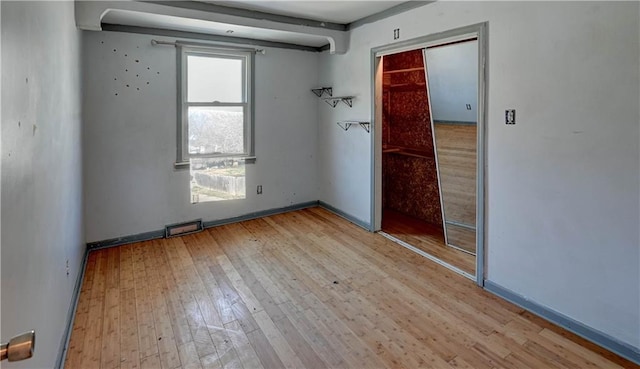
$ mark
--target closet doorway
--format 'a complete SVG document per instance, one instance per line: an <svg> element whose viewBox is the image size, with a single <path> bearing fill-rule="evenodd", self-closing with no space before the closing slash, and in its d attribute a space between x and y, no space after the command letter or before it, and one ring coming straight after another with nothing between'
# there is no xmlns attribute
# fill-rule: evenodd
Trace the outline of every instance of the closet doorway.
<svg viewBox="0 0 640 369"><path fill-rule="evenodd" d="M481 284L483 280L483 235L484 101L484 51L482 47L484 24L451 32L374 50L374 159L374 228L398 243Z"/></svg>

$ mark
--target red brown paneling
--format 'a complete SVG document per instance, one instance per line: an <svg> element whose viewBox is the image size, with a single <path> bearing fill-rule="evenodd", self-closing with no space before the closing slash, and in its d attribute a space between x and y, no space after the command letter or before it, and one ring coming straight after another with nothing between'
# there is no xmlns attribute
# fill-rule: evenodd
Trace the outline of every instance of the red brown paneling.
<svg viewBox="0 0 640 369"><path fill-rule="evenodd" d="M437 177L435 170L435 160L431 158L414 157L393 153L383 155L383 176L384 206L388 208L433 224L442 224Z"/></svg>
<svg viewBox="0 0 640 369"><path fill-rule="evenodd" d="M429 109L424 68L421 49L383 57L383 117L382 121L383 139L383 206L433 224L441 225L442 221Z"/></svg>

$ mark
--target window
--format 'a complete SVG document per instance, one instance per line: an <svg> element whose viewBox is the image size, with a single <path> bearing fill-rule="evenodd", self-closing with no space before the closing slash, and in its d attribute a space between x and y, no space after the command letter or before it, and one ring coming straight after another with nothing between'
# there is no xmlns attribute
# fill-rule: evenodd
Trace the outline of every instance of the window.
<svg viewBox="0 0 640 369"><path fill-rule="evenodd" d="M192 158L231 157L250 157L254 156L252 134L252 110L251 97L252 93L251 76L253 52L194 47L181 47L181 107L178 165Z"/></svg>
<svg viewBox="0 0 640 369"><path fill-rule="evenodd" d="M178 136L177 167L189 165L191 172L191 199L192 203L232 199L245 198L244 173L244 161L254 158L252 112L252 51L219 49L200 47L180 46L179 51L181 56L179 92L180 100Z"/></svg>

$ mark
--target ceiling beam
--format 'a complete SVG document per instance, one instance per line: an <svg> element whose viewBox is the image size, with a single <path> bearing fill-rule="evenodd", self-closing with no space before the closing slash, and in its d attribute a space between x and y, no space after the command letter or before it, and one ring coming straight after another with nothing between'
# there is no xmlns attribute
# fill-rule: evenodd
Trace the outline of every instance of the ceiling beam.
<svg viewBox="0 0 640 369"><path fill-rule="evenodd" d="M292 44L288 43L270 41L228 36L191 32L164 29L144 27L116 25L103 23L102 28L103 31L121 32L152 35L168 37L179 39L191 39L200 40L239 45L237 44L257 46L289 49L317 52L323 51L323 47L316 47Z"/></svg>
<svg viewBox="0 0 640 369"><path fill-rule="evenodd" d="M204 10L170 6L168 1L161 4L153 2L125 1L75 1L75 15L77 27L84 30L102 30L102 19L109 11L114 10L152 14L188 19L194 19L223 24L245 26L260 29L276 30L298 34L313 35L325 38L330 46L330 52L341 54L346 52L348 48L348 32L333 29L313 27L299 24L283 23L274 20L250 18L238 15L216 13Z"/></svg>
<svg viewBox="0 0 640 369"><path fill-rule="evenodd" d="M341 31L347 31L347 25L338 23L320 21L311 19L292 16L288 16L265 12L238 8L215 4L193 1L151 1L146 2L188 9L198 10L210 12L237 16L259 20L267 20L276 22L296 25Z"/></svg>

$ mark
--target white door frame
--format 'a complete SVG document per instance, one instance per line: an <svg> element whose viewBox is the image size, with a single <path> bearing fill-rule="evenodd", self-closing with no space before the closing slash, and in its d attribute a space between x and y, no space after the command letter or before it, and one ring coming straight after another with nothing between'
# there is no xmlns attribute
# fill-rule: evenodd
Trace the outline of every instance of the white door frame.
<svg viewBox="0 0 640 369"><path fill-rule="evenodd" d="M487 90L486 78L487 66L487 34L488 22L468 26L382 46L371 49L371 94L372 98L371 147L372 151L371 156L371 231L375 232L381 230L382 210L382 112L382 104L378 104L382 96L382 69L381 56L393 54L405 51L420 49L446 43L462 40L466 38L477 37L478 43L478 87L477 140L476 207L476 283L480 286L484 286L485 276L485 236L486 226L485 219L486 213L485 200L486 188L485 173L487 166L486 156Z"/></svg>

